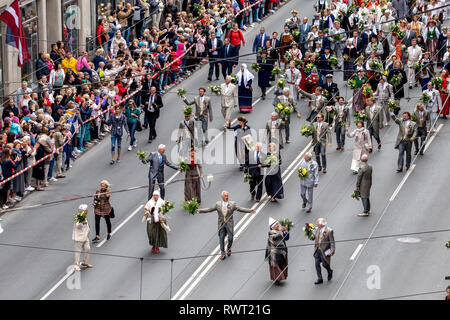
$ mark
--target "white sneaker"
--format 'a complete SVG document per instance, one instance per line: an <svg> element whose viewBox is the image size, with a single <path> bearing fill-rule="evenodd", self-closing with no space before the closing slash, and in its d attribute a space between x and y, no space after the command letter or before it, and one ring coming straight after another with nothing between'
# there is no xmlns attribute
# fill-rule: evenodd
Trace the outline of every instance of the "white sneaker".
<svg viewBox="0 0 450 320"><path fill-rule="evenodd" d="M3 205L2 208L4 210L6 210L10 208L6 205Z"/></svg>
<svg viewBox="0 0 450 320"><path fill-rule="evenodd" d="M132 150L132 146L129 146L128 149L128 151L131 151Z"/></svg>
<svg viewBox="0 0 450 320"><path fill-rule="evenodd" d="M35 190L35 188L31 186L28 187L24 190L29 191L30 191L30 192Z"/></svg>
<svg viewBox="0 0 450 320"><path fill-rule="evenodd" d="M133 148L136 148L137 146L136 142L133 146Z"/></svg>
<svg viewBox="0 0 450 320"><path fill-rule="evenodd" d="M15 199L14 200L18 202L19 202L23 199L21 197L17 196L13 198Z"/></svg>
<svg viewBox="0 0 450 320"><path fill-rule="evenodd" d="M54 182L58 181L56 178L53 177L48 180Z"/></svg>

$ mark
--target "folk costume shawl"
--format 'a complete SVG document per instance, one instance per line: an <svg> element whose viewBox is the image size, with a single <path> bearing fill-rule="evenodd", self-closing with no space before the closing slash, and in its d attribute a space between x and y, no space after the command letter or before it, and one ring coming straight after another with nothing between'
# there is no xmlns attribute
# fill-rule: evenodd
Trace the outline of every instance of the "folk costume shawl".
<svg viewBox="0 0 450 320"><path fill-rule="evenodd" d="M161 198L159 191L155 191L152 196L157 195L158 195L158 199L156 202L153 197L149 200L145 206L145 210L149 212L150 212L151 215L150 215L146 218L147 222L151 223L151 217L152 214L153 215L155 223L160 221L159 220L159 213L163 204L164 204L164 200L162 199Z"/></svg>
<svg viewBox="0 0 450 320"><path fill-rule="evenodd" d="M244 66L244 70L243 73L240 69L236 76L238 83L239 87L241 84L242 79L242 75L244 75L244 84L246 87L249 81L254 79L254 75L249 72L246 64L242 64L243 68Z"/></svg>

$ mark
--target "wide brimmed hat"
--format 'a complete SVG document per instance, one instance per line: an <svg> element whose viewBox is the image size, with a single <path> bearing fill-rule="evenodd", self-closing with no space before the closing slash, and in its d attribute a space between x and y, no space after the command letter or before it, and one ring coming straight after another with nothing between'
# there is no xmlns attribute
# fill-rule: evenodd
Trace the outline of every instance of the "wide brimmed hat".
<svg viewBox="0 0 450 320"><path fill-rule="evenodd" d="M298 11L294 9L295 10L291 10L291 14L298 14Z"/></svg>
<svg viewBox="0 0 450 320"><path fill-rule="evenodd" d="M236 119L240 122L242 122L247 123L248 121L245 117L241 116Z"/></svg>
<svg viewBox="0 0 450 320"><path fill-rule="evenodd" d="M278 224L278 221L271 217L269 217L269 224L268 222L269 228L272 228L277 222Z"/></svg>

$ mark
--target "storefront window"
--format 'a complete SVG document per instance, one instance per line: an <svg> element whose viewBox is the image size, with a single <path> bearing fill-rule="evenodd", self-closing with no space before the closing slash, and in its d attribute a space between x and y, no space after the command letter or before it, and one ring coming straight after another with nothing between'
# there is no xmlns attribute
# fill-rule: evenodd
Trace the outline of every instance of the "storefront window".
<svg viewBox="0 0 450 320"><path fill-rule="evenodd" d="M3 37L0 33L0 83L2 84L0 87L0 97L4 97L4 92L3 71L3 49L2 45L3 41ZM0 102L2 102L1 100Z"/></svg>
<svg viewBox="0 0 450 320"><path fill-rule="evenodd" d="M63 40L65 44L65 48L66 52L73 52L75 56L78 54L76 50L78 50L79 44L79 34L81 13L78 4L78 0L63 0L62 5L62 14L63 36Z"/></svg>
<svg viewBox="0 0 450 320"><path fill-rule="evenodd" d="M24 65L22 69L22 77L25 80L32 81L36 80L35 77L35 63L38 57L38 20L36 0L32 1L21 1L21 9L22 21L24 28L24 33L30 58Z"/></svg>

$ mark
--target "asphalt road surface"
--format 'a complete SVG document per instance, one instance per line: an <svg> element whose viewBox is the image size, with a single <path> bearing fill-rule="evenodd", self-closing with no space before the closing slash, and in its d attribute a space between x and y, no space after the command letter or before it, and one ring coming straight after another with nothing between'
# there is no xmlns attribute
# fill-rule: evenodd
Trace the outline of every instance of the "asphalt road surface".
<svg viewBox="0 0 450 320"><path fill-rule="evenodd" d="M435 232L450 228L447 211L450 204L447 194L449 173L446 166L450 148L446 141L450 134L446 120L438 120L435 139L429 141L425 155L417 158L409 173L396 173L397 150L393 148L398 129L395 124L381 130L383 150L374 152L370 159L374 172L371 198L372 212L371 217L361 218L355 214L362 212L362 204L350 197L357 179L350 171L353 140L347 139L345 152L335 152L335 136L333 131L333 146L327 149L328 174L320 174L319 187L315 190L313 211L307 215L301 207L300 184L296 171L303 155L310 147L310 141L298 133L309 113L305 100L299 103L302 119L291 118L291 143L282 152L285 199L275 203L268 202L265 196L259 205L250 200L249 189L236 165L213 164L204 166L205 175L211 174L215 177L209 189L202 192L203 208L218 202L222 190L230 190L230 199L242 206L257 209L256 215L236 213L235 222L235 239L232 256L223 261L218 258L217 213L191 216L181 209L184 182L176 182L166 187L166 199L176 202L176 208L170 212L169 248L156 255L150 253L145 226L141 221L147 197L147 188L113 194L111 198L116 214L113 224L113 238L106 242L106 227L103 220L101 227L102 242L92 245L90 260L94 268L73 274L72 214L81 202L91 204L92 199L69 201L37 209L12 211L2 216L4 233L0 235L0 299L298 299L373 299L394 298L443 299L446 285L444 278L449 272L448 250L444 246L450 232ZM46 192L34 192L20 204L26 206L68 197L93 193L102 179L109 180L114 191L148 184L148 168L138 161L135 152L123 151L121 164L110 165L110 143L107 139L77 160L67 177L49 186ZM173 130L182 118L182 103L176 92L181 87L187 90L189 99L195 95L199 86L207 86L207 65L162 97L165 105L157 124L158 138L151 144L147 143L147 130L137 134L138 148L147 152L155 151L158 143L166 143L170 155L175 145ZM269 216L279 219L288 218L295 223L289 242L289 276L279 288L272 285L264 255L267 238ZM313 285L316 279L312 244L303 234L302 225L323 216L335 231L336 253L332 258L333 280L318 286ZM312 1L296 0L289 3L244 34L248 45L241 49L241 54L250 53L253 39L262 24L269 34L274 31L282 32L283 23L293 9L303 8L299 15L313 17ZM246 116L252 129L263 129L272 111L273 89L265 100L259 100L260 90L254 85L254 111ZM213 96L214 120L210 127L220 129L223 124L218 97ZM409 93L412 101L402 100L402 109L411 111L421 92L415 88ZM207 147L206 152L222 151L225 136L221 134ZM335 77L343 96L350 100L351 93L343 84L342 73L336 72ZM181 180L184 176L167 167L165 179ZM90 206L91 240L94 236L94 213ZM255 55L240 58L249 66L255 62ZM233 144L225 146L227 158L234 154ZM239 115L234 111L233 120Z"/></svg>

